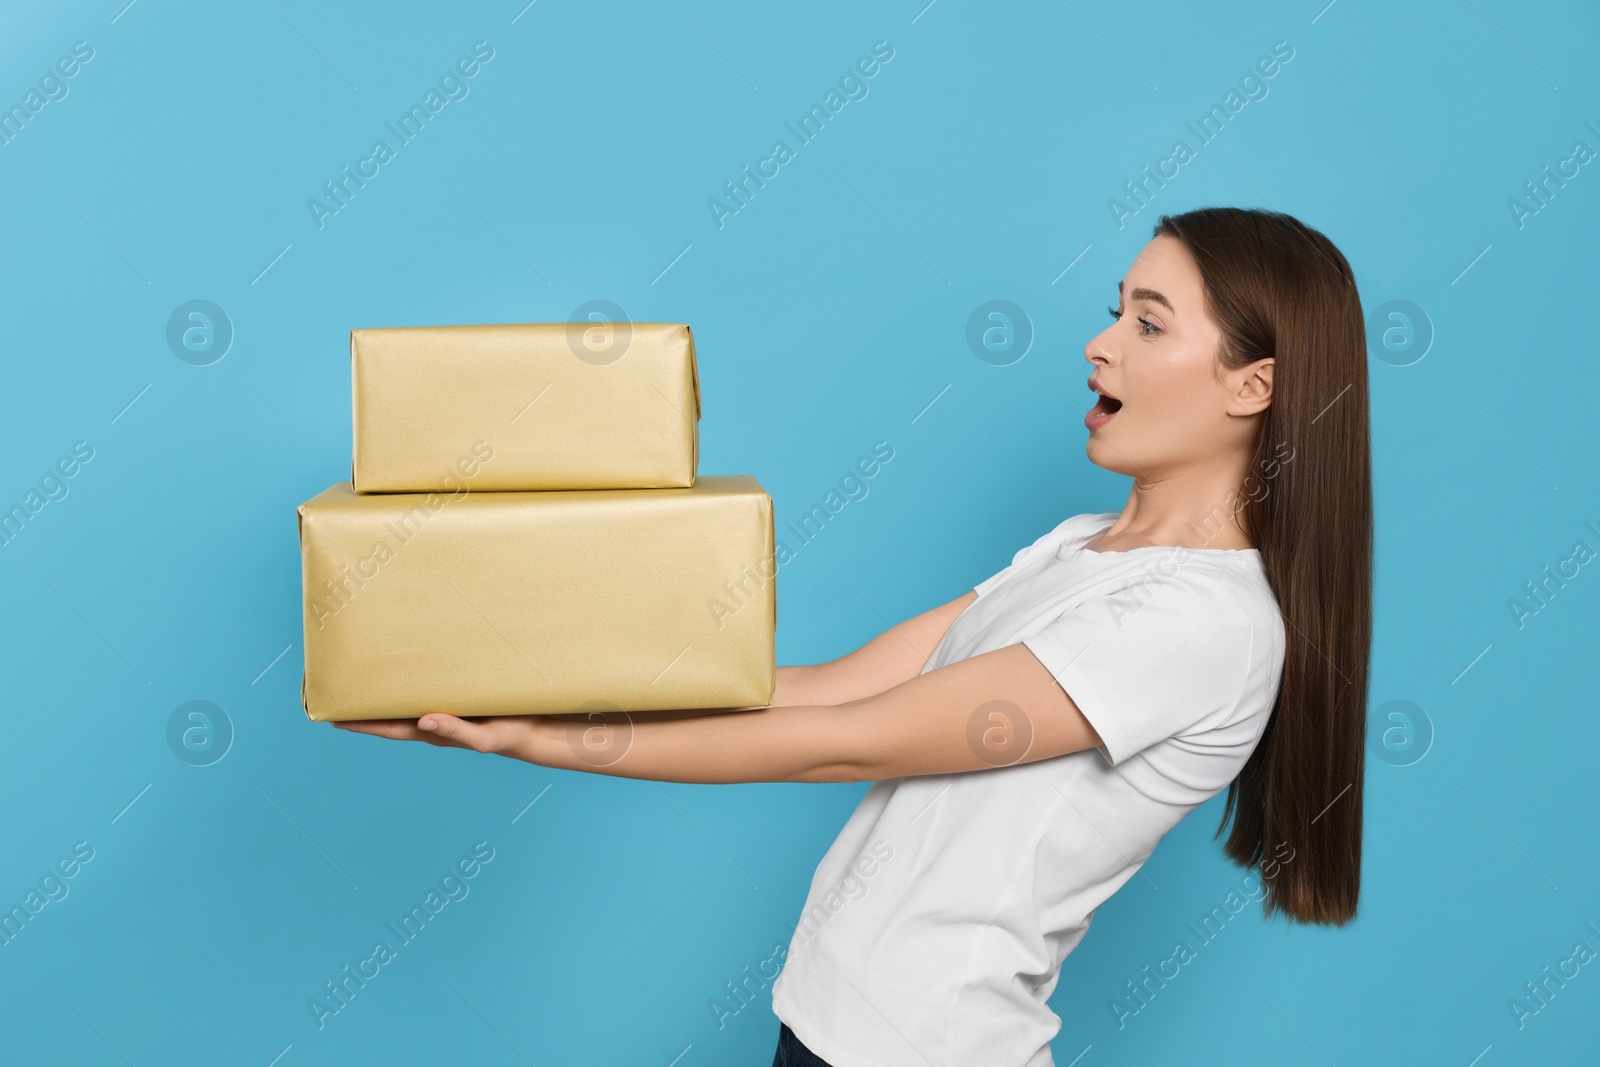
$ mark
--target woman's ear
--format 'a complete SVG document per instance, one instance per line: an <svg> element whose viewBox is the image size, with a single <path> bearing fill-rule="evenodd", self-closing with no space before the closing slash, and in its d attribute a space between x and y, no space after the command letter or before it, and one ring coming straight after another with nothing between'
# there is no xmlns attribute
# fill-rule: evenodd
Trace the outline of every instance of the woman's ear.
<svg viewBox="0 0 1600 1067"><path fill-rule="evenodd" d="M1249 416L1264 410L1270 405L1273 395L1273 371L1275 360L1270 357L1255 362L1233 372L1234 378L1233 398L1228 409L1229 414L1240 416Z"/></svg>

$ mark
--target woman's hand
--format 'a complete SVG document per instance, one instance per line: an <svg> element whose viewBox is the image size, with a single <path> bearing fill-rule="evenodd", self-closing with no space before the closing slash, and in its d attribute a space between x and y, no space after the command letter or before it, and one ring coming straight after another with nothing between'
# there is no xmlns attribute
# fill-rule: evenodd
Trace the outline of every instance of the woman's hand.
<svg viewBox="0 0 1600 1067"><path fill-rule="evenodd" d="M332 723L336 728L398 740L421 741L437 746L463 748L485 753L493 753L536 763L552 742L565 739L569 724L550 715L504 716L461 718L443 712L431 712L418 719L391 719L340 721Z"/></svg>

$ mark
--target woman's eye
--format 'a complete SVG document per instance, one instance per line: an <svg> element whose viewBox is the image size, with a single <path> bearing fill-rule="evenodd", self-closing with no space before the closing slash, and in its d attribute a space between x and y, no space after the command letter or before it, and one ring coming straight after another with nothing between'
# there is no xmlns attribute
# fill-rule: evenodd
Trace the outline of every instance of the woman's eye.
<svg viewBox="0 0 1600 1067"><path fill-rule="evenodd" d="M1160 332L1158 327L1144 318L1140 317L1137 321L1140 323L1142 336L1152 336L1144 328L1148 327L1151 331ZM1120 310L1108 306L1107 310L1113 319L1120 319L1122 313Z"/></svg>

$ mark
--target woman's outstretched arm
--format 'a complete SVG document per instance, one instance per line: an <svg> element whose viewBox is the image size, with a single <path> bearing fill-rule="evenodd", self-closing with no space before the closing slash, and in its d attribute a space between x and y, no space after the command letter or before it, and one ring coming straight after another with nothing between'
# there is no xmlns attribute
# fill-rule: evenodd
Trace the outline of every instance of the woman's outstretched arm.
<svg viewBox="0 0 1600 1067"><path fill-rule="evenodd" d="M718 783L772 781L855 782L911 775L968 771L1027 762L1099 746L1101 739L1054 677L1024 645L1015 644L909 679L881 693L835 705L772 706L756 710L661 720L638 715L609 727L626 733L611 740L622 754L600 767L582 755L583 732L594 725L545 717L505 754L544 766L663 781Z"/></svg>

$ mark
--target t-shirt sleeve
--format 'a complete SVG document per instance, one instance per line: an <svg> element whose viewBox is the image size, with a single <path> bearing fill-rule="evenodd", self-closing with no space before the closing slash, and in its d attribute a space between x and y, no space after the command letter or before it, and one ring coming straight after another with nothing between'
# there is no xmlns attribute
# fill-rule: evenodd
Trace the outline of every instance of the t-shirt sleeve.
<svg viewBox="0 0 1600 1067"><path fill-rule="evenodd" d="M1175 577L1152 576L1112 593L1089 598L1022 641L1058 681L1102 739L1101 751L1113 766L1166 738L1226 723L1243 697L1255 639L1250 619L1232 591L1214 576L1179 572Z"/></svg>
<svg viewBox="0 0 1600 1067"><path fill-rule="evenodd" d="M1084 514L1070 517L1014 554L1012 562L1006 567L973 586L980 599L1024 564L1042 552L1053 551L1059 544L1079 531L1080 526L1092 516Z"/></svg>

